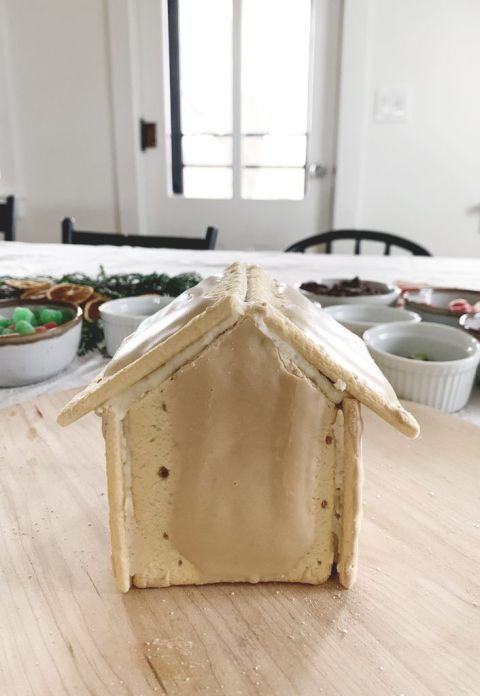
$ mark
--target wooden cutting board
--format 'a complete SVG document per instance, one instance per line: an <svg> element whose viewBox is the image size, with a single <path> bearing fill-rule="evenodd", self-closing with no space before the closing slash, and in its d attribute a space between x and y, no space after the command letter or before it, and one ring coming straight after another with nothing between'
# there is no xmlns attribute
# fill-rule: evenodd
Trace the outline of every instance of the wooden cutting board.
<svg viewBox="0 0 480 696"><path fill-rule="evenodd" d="M56 427L55 416L72 392L48 396L0 412L0 521L1 525L0 660L0 694L24 696L190 694L260 694L280 696L326 695L471 696L480 690L480 428L423 407L410 405L422 426L422 438L410 442L369 413L365 414L365 510L358 584L348 592L332 581L320 587L281 584L216 586L133 591L123 596L116 591L110 572L106 490L100 420L91 414L67 430Z"/></svg>

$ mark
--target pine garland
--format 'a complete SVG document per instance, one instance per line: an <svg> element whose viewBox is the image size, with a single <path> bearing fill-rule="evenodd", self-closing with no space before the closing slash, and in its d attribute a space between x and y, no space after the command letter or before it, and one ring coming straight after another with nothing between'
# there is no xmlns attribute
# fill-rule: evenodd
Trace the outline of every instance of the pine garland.
<svg viewBox="0 0 480 696"><path fill-rule="evenodd" d="M95 292L108 296L112 299L153 293L175 297L197 284L201 280L201 276L195 272L188 272L173 276L163 273L153 273L147 274L131 273L108 275L103 266L100 266L99 272L95 278L82 273L74 273L66 274L58 278L44 276L54 284L66 283L91 286ZM82 334L78 355L84 355L93 350L97 350L105 356L104 334L101 320L93 322L83 320ZM11 299L20 298L23 291L6 285L5 281L12 277L3 275L0 279L0 299Z"/></svg>

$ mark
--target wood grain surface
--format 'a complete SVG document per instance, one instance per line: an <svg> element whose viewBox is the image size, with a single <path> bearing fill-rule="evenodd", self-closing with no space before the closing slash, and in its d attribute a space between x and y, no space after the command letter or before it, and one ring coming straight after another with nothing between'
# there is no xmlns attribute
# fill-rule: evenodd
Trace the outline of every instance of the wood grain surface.
<svg viewBox="0 0 480 696"><path fill-rule="evenodd" d="M365 411L365 516L361 541L359 579L353 590L344 590L333 581L319 587L280 584L215 586L131 591L125 596L116 591L111 575L103 449L99 419L92 414L66 430L55 426L55 415L72 392L47 396L0 412L0 537L1 559L0 626L0 695L11 696L197 694L301 696L306 695L375 696L472 695L480 693L480 429L421 406L410 407L422 425L421 439L411 442Z"/></svg>

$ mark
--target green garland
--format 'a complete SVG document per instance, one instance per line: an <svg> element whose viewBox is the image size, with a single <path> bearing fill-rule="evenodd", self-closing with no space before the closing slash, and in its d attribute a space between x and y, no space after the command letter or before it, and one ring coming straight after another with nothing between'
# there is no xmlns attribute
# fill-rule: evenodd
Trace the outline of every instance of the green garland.
<svg viewBox="0 0 480 696"><path fill-rule="evenodd" d="M66 274L59 278L47 277L53 284L67 283L92 286L95 292L107 295L114 299L131 296L153 293L175 297L197 284L201 280L201 276L194 272L183 273L172 277L164 273L153 273L147 274L131 273L108 275L102 265L96 277L91 277L82 273L76 273ZM82 334L78 354L83 355L95 349L105 356L104 335L101 321L92 322L84 321L82 327ZM5 281L12 277L3 275L0 279L0 299L10 299L19 298L23 291L6 285Z"/></svg>

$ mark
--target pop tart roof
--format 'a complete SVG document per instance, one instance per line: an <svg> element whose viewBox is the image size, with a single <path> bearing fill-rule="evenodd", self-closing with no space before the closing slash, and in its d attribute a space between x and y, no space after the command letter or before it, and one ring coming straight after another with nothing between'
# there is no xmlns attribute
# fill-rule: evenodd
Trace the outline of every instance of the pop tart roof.
<svg viewBox="0 0 480 696"><path fill-rule="evenodd" d="M409 437L417 437L419 430L417 422L400 404L393 389L373 360L361 338L346 329L294 287L275 281L260 267L234 263L221 274L207 278L175 299L166 307L144 321L133 334L126 339L99 377L69 402L57 418L60 424L67 425L90 411L101 407L111 398L121 393L166 363L188 347L226 322L232 326L246 316L253 317L266 333L288 344L294 351L335 384Z"/></svg>

